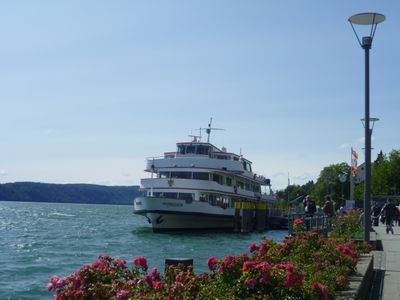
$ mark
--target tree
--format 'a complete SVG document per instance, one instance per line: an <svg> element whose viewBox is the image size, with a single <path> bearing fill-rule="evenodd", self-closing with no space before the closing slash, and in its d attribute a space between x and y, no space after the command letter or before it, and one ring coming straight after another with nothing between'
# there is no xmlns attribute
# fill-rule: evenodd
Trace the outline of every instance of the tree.
<svg viewBox="0 0 400 300"><path fill-rule="evenodd" d="M390 195L390 182L389 167L390 163L386 156L381 150L372 166L371 183L371 193L374 195Z"/></svg>
<svg viewBox="0 0 400 300"><path fill-rule="evenodd" d="M321 172L317 181L312 190L311 194L316 200L318 204L322 205L324 201L323 200L326 195L330 195L332 199L337 202L343 195L348 197L349 193L349 184L345 183L342 184L339 180L339 176L343 174L347 175L347 183L349 179L348 177L350 173L350 167L347 163L343 162L338 164L334 164L324 168Z"/></svg>
<svg viewBox="0 0 400 300"><path fill-rule="evenodd" d="M305 184L300 186L301 185L290 185L283 190L277 192L277 195L279 199L284 200L293 200L298 197L301 196L309 195L314 185L314 184L313 180L309 181Z"/></svg>

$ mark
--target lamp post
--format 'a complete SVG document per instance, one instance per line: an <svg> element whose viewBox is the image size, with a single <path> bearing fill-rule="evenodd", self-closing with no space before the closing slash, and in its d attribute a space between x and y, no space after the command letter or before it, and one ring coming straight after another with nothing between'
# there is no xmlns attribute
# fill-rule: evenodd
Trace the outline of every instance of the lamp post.
<svg viewBox="0 0 400 300"><path fill-rule="evenodd" d="M371 150L370 109L369 71L369 52L371 48L377 25L385 20L385 16L378 13L361 13L352 16L348 19L360 45L365 52L365 116L364 120L365 134L365 165L364 198L364 241L368 243L370 239L371 219L370 217L371 213ZM353 25L359 25L363 26L365 25L370 26L370 33L360 39Z"/></svg>
<svg viewBox="0 0 400 300"><path fill-rule="evenodd" d="M347 174L345 173L343 173L338 176L338 177L341 184L341 198L345 199L344 198L344 186L343 186L344 184L347 180Z"/></svg>

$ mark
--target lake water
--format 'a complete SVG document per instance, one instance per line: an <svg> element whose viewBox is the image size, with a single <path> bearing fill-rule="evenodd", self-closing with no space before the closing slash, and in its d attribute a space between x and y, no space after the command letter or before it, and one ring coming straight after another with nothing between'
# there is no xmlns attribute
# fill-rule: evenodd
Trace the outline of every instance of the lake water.
<svg viewBox="0 0 400 300"><path fill-rule="evenodd" d="M281 242L286 235L287 231L266 231L262 233L239 234L229 233L212 233L208 232L198 233L168 233L156 234L151 231L144 217L132 215L132 206L42 203L0 202L0 299L52 299L53 295L45 289L51 275L66 276L78 270L82 265L91 263L97 259L98 255L108 255L126 260L130 265L135 257L142 255L146 257L150 268L155 267L163 271L165 258L178 257L193 258L195 272L207 271L206 261L211 256L222 258L229 254L234 255L241 254L248 251L248 247L251 243L258 242L264 237Z"/></svg>

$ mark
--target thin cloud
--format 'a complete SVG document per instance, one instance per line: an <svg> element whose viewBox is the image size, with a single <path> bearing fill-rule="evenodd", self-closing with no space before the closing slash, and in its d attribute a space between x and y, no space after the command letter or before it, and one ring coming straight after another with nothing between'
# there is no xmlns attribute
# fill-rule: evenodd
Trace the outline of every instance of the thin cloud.
<svg viewBox="0 0 400 300"><path fill-rule="evenodd" d="M4 169L0 169L0 176L7 176L8 174L8 170Z"/></svg>

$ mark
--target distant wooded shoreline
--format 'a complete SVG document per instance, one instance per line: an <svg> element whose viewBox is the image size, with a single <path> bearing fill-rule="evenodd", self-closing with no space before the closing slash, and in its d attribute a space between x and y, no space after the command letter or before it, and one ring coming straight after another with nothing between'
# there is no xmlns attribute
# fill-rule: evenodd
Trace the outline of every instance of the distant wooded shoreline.
<svg viewBox="0 0 400 300"><path fill-rule="evenodd" d="M27 182L16 182L14 183L8 183L0 184L0 201L38 202L67 203L105 204L132 205L135 197L140 196L139 186L108 186L89 184L58 184Z"/></svg>

